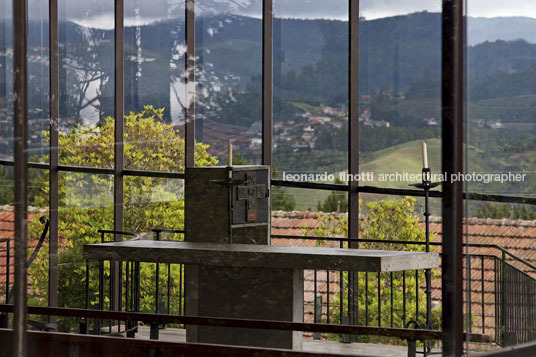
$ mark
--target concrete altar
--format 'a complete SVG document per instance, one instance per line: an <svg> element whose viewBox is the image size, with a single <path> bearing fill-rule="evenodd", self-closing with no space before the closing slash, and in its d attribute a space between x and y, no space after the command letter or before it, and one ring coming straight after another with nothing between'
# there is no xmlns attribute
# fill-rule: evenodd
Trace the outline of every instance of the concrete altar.
<svg viewBox="0 0 536 357"><path fill-rule="evenodd" d="M303 269L312 269L379 272L386 272L435 268L439 266L439 253L368 250L355 250L335 248L289 247L242 244L227 244L137 240L130 241L96 244L89 244L84 247L84 259L124 260L167 263L178 263L202 267L213 275L206 281L198 281L198 285L194 286L194 292L203 291L201 296L190 296L185 305L196 303L196 307L203 306L203 316L228 317L235 317L272 320L285 320L280 316L291 316L290 321L303 321ZM215 343L300 349L301 345L301 337L286 331L250 330L203 326L203 329L192 329L199 341Z"/></svg>

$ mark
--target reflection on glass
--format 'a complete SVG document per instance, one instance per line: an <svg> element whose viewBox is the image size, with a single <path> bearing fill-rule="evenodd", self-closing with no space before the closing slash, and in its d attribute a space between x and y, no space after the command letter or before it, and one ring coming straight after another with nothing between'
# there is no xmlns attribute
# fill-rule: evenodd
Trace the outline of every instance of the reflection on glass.
<svg viewBox="0 0 536 357"><path fill-rule="evenodd" d="M274 140L274 165L280 172L305 173L328 173L336 175L340 172L347 171L348 161L348 15L348 2L344 0L330 2L330 7L343 9L336 20L323 15L310 20L311 12L325 7L319 2L298 12L294 3L286 1L274 1L274 20L273 24L274 42L273 84L274 88L273 130Z"/></svg>
<svg viewBox="0 0 536 357"><path fill-rule="evenodd" d="M262 59L262 21L261 0L254 0L241 2L201 0L196 2L196 82L196 140L210 145L208 152L221 162L226 163L228 143L232 142L235 155L233 164L259 164L261 156L262 113L261 87Z"/></svg>
<svg viewBox="0 0 536 357"><path fill-rule="evenodd" d="M13 103L12 99L13 87L13 80L12 76L13 70L13 31L12 16L9 15L12 13L12 1L6 0L0 0L0 160L13 160Z"/></svg>
<svg viewBox="0 0 536 357"><path fill-rule="evenodd" d="M85 308L85 261L82 256L83 244L100 242L99 229L113 229L114 225L113 200L113 180L111 176L105 175L74 173L60 173L59 178L59 268L58 298L60 307ZM90 281L90 306L96 306L97 300L98 269L93 268L91 272ZM61 330L76 327L77 321L63 319L58 322Z"/></svg>
<svg viewBox="0 0 536 357"><path fill-rule="evenodd" d="M134 177L125 177L124 190L124 226L127 231L136 232L149 232L154 228L161 228L179 230L184 229L184 205L183 180L177 179Z"/></svg>
<svg viewBox="0 0 536 357"><path fill-rule="evenodd" d="M48 19L48 3L44 2L40 2L33 5L32 10L32 16L28 18L27 64L28 86L27 85L28 99L28 160L35 162L48 162L48 144L44 132L49 130L50 125L49 116L49 110L50 106L49 97L49 42Z"/></svg>
<svg viewBox="0 0 536 357"><path fill-rule="evenodd" d="M108 118L114 116L114 61L113 0L97 2L89 2L81 4L68 1L59 1L59 44L60 66L59 78L60 82L60 117L59 121L60 139L60 164L73 164L77 161L80 166L110 167L112 162L107 158L113 150L113 143L101 137L99 126L113 120ZM78 160L80 156L93 156L90 161ZM74 136L71 141L64 138L70 136Z"/></svg>
<svg viewBox="0 0 536 357"><path fill-rule="evenodd" d="M150 152L153 147L166 147L168 139L155 132L158 128L160 123L164 123L168 131L173 131L175 136L184 137L184 121L185 87L184 77L185 61L185 39L184 4L169 0L163 0L148 2L144 2L137 0L130 0L125 3L125 36L124 40L125 62L125 124L127 128L137 124L131 122L133 118L130 113L144 113L146 105L161 110L161 114L157 115L152 118L156 125L150 125L142 137L131 136L127 131L124 139L127 146ZM133 169L150 169L164 171L178 171L183 169L184 163L184 156L174 158L174 164L169 166L161 165L157 159L148 161L146 165L127 160L126 167ZM180 145L185 146L182 139Z"/></svg>
<svg viewBox="0 0 536 357"><path fill-rule="evenodd" d="M29 291L28 293L29 305L48 306L48 265L49 257L48 244L50 235L47 229L45 237L43 235L49 215L49 180L48 171L30 168L28 172L28 238L29 258L35 253L36 257L29 267L28 275ZM40 240L43 244L40 248L39 244Z"/></svg>
<svg viewBox="0 0 536 357"><path fill-rule="evenodd" d="M183 240L183 234L177 234L162 232L158 237L152 230L157 228L171 230L184 230L184 181L177 179L138 177L125 177L124 188L124 230L132 232L138 232L151 235L146 239L175 240ZM155 312L156 267L153 263L141 263L141 280L148 282L140 285L140 312ZM169 278L171 282L169 294L170 312L179 313L182 309L184 299L181 295L184 290L182 277L183 267L174 263L169 270ZM159 313L167 311L167 286L168 272L167 265L161 264L159 268L160 283L159 288Z"/></svg>
<svg viewBox="0 0 536 357"><path fill-rule="evenodd" d="M423 166L421 145L423 141L427 143L429 165L433 173L441 172L440 155L441 150L440 133L441 22L440 1L431 1L426 3L427 8L421 9L422 2L410 1L403 6L383 4L373 1L363 1L359 4L362 8L360 26L360 115L359 119L360 135L360 171L374 173L373 182L363 182L363 184L384 187L409 188L409 184L419 183L422 178L406 176L405 174L421 174Z"/></svg>

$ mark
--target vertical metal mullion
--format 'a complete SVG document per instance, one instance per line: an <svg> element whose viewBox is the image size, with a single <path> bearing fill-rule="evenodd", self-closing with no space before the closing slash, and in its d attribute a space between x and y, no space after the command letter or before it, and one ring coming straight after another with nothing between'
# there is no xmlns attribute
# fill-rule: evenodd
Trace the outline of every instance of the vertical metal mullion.
<svg viewBox="0 0 536 357"><path fill-rule="evenodd" d="M463 138L464 88L463 84L464 76L464 15L463 0L443 0L442 25L442 170L449 177L453 174L463 173ZM443 184L442 197L442 234L443 238L442 247L442 330L443 354L447 356L461 356L463 352L463 267L463 227L462 223L463 215L463 185L461 181L452 182L448 180Z"/></svg>
<svg viewBox="0 0 536 357"><path fill-rule="evenodd" d="M185 118L185 167L190 168L195 166L195 91L196 89L195 80L195 1L194 0L186 0L185 13L185 28L186 54L185 67L186 79Z"/></svg>
<svg viewBox="0 0 536 357"><path fill-rule="evenodd" d="M349 108L348 135L348 170L351 177L356 177L359 171L359 10L360 4L359 0L349 0L349 29L348 78L348 104ZM359 226L359 182L350 178L348 185L348 237L350 240L348 246L351 250L358 248ZM350 317L350 324L358 324L358 274L355 272L349 272L349 285L348 310Z"/></svg>
<svg viewBox="0 0 536 357"><path fill-rule="evenodd" d="M50 83L49 91L50 99L50 131L49 154L50 158L49 183L49 216L50 220L49 243L49 272L48 305L55 308L58 304L58 235L59 215L58 211L59 207L59 141L58 137L59 119L59 58L58 35L58 0L49 0L49 47L50 65L49 69ZM49 322L55 322L56 317L50 315Z"/></svg>
<svg viewBox="0 0 536 357"><path fill-rule="evenodd" d="M26 264L27 254L27 203L28 193L27 189L28 177L27 152L27 21L27 6L26 1L17 1L13 0L14 70L14 181L15 231L15 277L14 328L15 332L14 351L16 356L25 356L27 351L26 334L26 327L27 315L26 311L27 301L27 268Z"/></svg>
<svg viewBox="0 0 536 357"><path fill-rule="evenodd" d="M262 29L263 33L262 42L262 165L272 165L272 136L273 124L273 74L273 0L263 0L263 8Z"/></svg>
<svg viewBox="0 0 536 357"><path fill-rule="evenodd" d="M114 109L115 113L114 152L114 229L118 231L122 231L124 226L123 222L124 188L124 180L123 176L124 166L124 18L124 5L123 0L115 0L114 9L115 24L114 37L114 59L115 63L114 80ZM110 262L112 271L113 264L114 289L112 290L119 292L121 287L119 276L119 262ZM113 309L118 311L120 306L119 300L120 294L114 294ZM113 236L115 241L120 241L123 237L117 234Z"/></svg>

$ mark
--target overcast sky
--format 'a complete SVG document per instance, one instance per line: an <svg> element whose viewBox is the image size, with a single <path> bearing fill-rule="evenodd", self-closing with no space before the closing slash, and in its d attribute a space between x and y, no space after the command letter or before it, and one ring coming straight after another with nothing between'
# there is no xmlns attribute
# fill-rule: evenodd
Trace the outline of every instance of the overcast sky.
<svg viewBox="0 0 536 357"><path fill-rule="evenodd" d="M347 19L348 0L274 0L274 11L276 16L289 17ZM405 14L425 10L433 12L439 12L441 8L441 0L360 0L361 14L368 19ZM86 23L97 23L101 26L112 27L104 25L111 21L113 13L113 0L59 0L60 16ZM468 15L475 17L522 16L536 18L536 0L468 0ZM182 16L184 0L125 0L126 18L134 18L133 9L137 3L140 9L140 14L138 18L145 22L170 17ZM227 11L232 13L260 17L262 0L196 0L196 12L220 12ZM41 0L28 0L30 17L35 18L47 13L45 7L48 2ZM13 0L0 0L0 6L4 16L11 12L8 4Z"/></svg>

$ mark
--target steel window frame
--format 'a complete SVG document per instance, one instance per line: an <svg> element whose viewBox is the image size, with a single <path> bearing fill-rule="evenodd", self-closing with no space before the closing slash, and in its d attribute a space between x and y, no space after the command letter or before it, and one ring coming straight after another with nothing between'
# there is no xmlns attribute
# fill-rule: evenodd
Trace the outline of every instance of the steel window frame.
<svg viewBox="0 0 536 357"><path fill-rule="evenodd" d="M49 0L50 80L50 164L27 163L26 148L27 123L26 42L21 40L26 38L26 2L13 0L14 32L15 140L14 162L0 161L4 165L13 165L15 169L16 287L15 293L17 304L15 311L16 347L24 355L26 316L26 270L23 263L26 259L27 175L28 167L49 170L50 195L49 199L51 231L50 236L49 306L56 306L58 301L57 291L58 285L57 259L58 239L58 194L59 172L79 172L112 175L114 182L114 230L123 229L124 176L145 176L175 179L184 179L184 173L131 170L124 169L124 22L124 0L114 0L115 36L114 58L115 64L114 81L115 127L114 168L91 168L60 165L58 141L59 91L58 0ZM463 206L463 199L477 199L489 201L536 204L536 198L464 193L461 183L446 183L441 193L433 193L432 197L442 198L444 253L443 288L444 299L443 320L445 354L458 356L463 347L463 334L462 311L458 304L461 300L461 253ZM463 172L463 61L463 0L443 0L442 29L442 161L443 171L450 173ZM359 0L349 0L349 92L348 169L350 174L358 174L359 167ZM273 158L272 131L273 125L273 0L263 0L262 71L262 164L271 165ZM195 167L195 0L185 0L186 44L186 59L185 63L187 92L185 119L185 167ZM390 189L375 187L359 187L359 183L354 181L345 186L325 184L283 182L274 180L273 185L280 186L347 191L349 202L349 238L351 248L358 248L358 201L360 192L385 194L422 196L419 191Z"/></svg>

